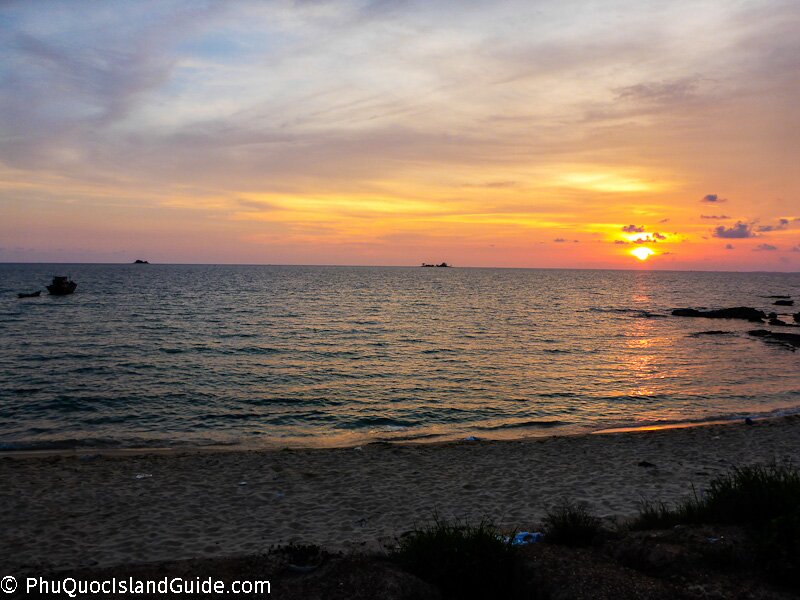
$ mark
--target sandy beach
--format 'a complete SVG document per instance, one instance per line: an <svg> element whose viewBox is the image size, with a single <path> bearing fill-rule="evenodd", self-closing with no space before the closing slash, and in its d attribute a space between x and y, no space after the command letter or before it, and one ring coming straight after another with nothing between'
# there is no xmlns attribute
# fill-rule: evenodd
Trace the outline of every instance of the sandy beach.
<svg viewBox="0 0 800 600"><path fill-rule="evenodd" d="M376 548L438 512L441 516L474 519L489 517L505 528L534 529L549 507L563 499L584 502L597 514L609 518L633 516L641 496L672 501L688 493L692 484L701 490L711 478L733 465L780 460L800 461L800 417L787 417L746 425L742 423L691 428L494 442L482 441L421 445L372 444L361 448L269 451L171 452L46 455L5 454L0 460L0 542L3 572L19 573L131 564L197 557L232 556L259 553L273 544L296 542L316 543L332 549Z"/></svg>

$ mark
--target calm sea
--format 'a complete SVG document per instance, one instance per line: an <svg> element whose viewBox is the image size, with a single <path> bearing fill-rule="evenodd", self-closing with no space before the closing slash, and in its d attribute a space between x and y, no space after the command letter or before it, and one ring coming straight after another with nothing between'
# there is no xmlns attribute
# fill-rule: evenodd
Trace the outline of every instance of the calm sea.
<svg viewBox="0 0 800 600"><path fill-rule="evenodd" d="M356 444L372 440L436 440L471 436L493 438L570 433L619 426L695 421L795 410L800 406L800 353L746 335L750 322L668 317L674 307L753 306L772 311L772 295L800 295L800 274L263 266L87 265L4 265L0 270L0 448L236 444L259 446ZM43 288L55 274L69 274L79 284L75 295L17 300L15 293ZM707 330L725 330L725 335L694 335Z"/></svg>

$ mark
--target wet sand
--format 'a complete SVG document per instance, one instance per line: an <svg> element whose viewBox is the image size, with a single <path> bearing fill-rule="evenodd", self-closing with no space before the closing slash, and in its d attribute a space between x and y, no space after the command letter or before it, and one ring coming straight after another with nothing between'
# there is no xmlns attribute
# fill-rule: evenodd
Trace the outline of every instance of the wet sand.
<svg viewBox="0 0 800 600"><path fill-rule="evenodd" d="M273 544L294 542L317 543L332 549L375 549L438 512L441 516L474 519L489 517L504 528L534 529L549 508L563 499L587 503L595 513L609 519L635 516L641 496L672 501L690 492L691 483L701 490L713 476L736 464L789 460L800 465L800 416L758 421L753 427L740 423L687 428L555 437L515 441L486 441L431 444L374 444L358 448L269 451L224 451L128 452L93 455L25 455L6 453L0 459L0 571L19 574L94 566L110 566L198 557L233 556L263 552Z"/></svg>

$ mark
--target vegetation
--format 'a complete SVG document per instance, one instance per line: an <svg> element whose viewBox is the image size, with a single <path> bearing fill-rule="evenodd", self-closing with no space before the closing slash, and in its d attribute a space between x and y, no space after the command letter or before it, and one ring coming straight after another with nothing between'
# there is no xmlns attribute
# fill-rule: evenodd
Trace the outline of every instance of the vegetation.
<svg viewBox="0 0 800 600"><path fill-rule="evenodd" d="M666 529L679 524L694 524L703 522L702 514L703 506L693 486L692 488L693 494L677 503L674 507L663 501L655 501L644 498L640 499L639 516L629 525L633 529L647 530L652 529Z"/></svg>
<svg viewBox="0 0 800 600"><path fill-rule="evenodd" d="M766 465L754 465L737 467L711 481L708 490L700 497L693 488L693 496L680 501L673 508L664 502L642 501L638 519L632 524L637 529L666 528L678 524L711 523L744 525L767 522L792 513L800 507L800 474L793 466L773 463Z"/></svg>
<svg viewBox="0 0 800 600"><path fill-rule="evenodd" d="M586 507L565 501L548 513L544 520L545 540L551 543L572 546L582 546L589 545L598 541L602 532L601 522L599 518L589 513Z"/></svg>
<svg viewBox="0 0 800 600"><path fill-rule="evenodd" d="M489 521L484 520L476 525L458 521L448 522L435 515L432 525L417 529L402 536L392 556L404 569L437 586L446 598L479 598L500 597L512 593L515 571L515 556L510 541L502 536L496 527Z"/></svg>
<svg viewBox="0 0 800 600"><path fill-rule="evenodd" d="M640 515L631 526L639 529L668 528L678 524L721 524L742 526L746 528L753 564L784 582L800 587L800 472L790 464L767 464L737 467L710 482L708 490L699 497L696 493L672 507L665 503L643 500L640 509Z"/></svg>
<svg viewBox="0 0 800 600"><path fill-rule="evenodd" d="M762 523L787 515L800 508L800 473L792 466L773 463L765 466L759 465L734 468L731 472L712 481L708 490L700 504L702 516L709 522L737 524Z"/></svg>

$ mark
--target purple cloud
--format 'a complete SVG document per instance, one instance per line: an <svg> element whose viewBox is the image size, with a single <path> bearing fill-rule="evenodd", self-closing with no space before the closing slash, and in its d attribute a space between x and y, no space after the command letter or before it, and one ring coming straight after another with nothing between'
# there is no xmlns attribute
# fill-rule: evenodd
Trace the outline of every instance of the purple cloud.
<svg viewBox="0 0 800 600"><path fill-rule="evenodd" d="M734 248L735 247L731 244L729 243L725 245L725 249L728 250L733 250Z"/></svg>
<svg viewBox="0 0 800 600"><path fill-rule="evenodd" d="M716 194L707 194L699 201L706 203L719 203L726 202L728 199L721 198Z"/></svg>
<svg viewBox="0 0 800 600"><path fill-rule="evenodd" d="M767 232L785 229L789 224L789 220L784 218L780 218L777 225L769 225L757 227L759 232Z"/></svg>
<svg viewBox="0 0 800 600"><path fill-rule="evenodd" d="M757 246L752 250L755 251L774 251L778 249L777 247L766 243L762 243Z"/></svg>
<svg viewBox="0 0 800 600"><path fill-rule="evenodd" d="M721 225L714 229L713 236L719 238L725 238L738 239L755 237L755 234L752 230L749 224L738 221L734 226L727 228Z"/></svg>
<svg viewBox="0 0 800 600"><path fill-rule="evenodd" d="M729 219L732 218L726 215L701 215L700 218L703 219L720 220Z"/></svg>
<svg viewBox="0 0 800 600"><path fill-rule="evenodd" d="M622 227L622 231L628 233L641 233L645 231L646 230L644 226L637 226L632 224Z"/></svg>

